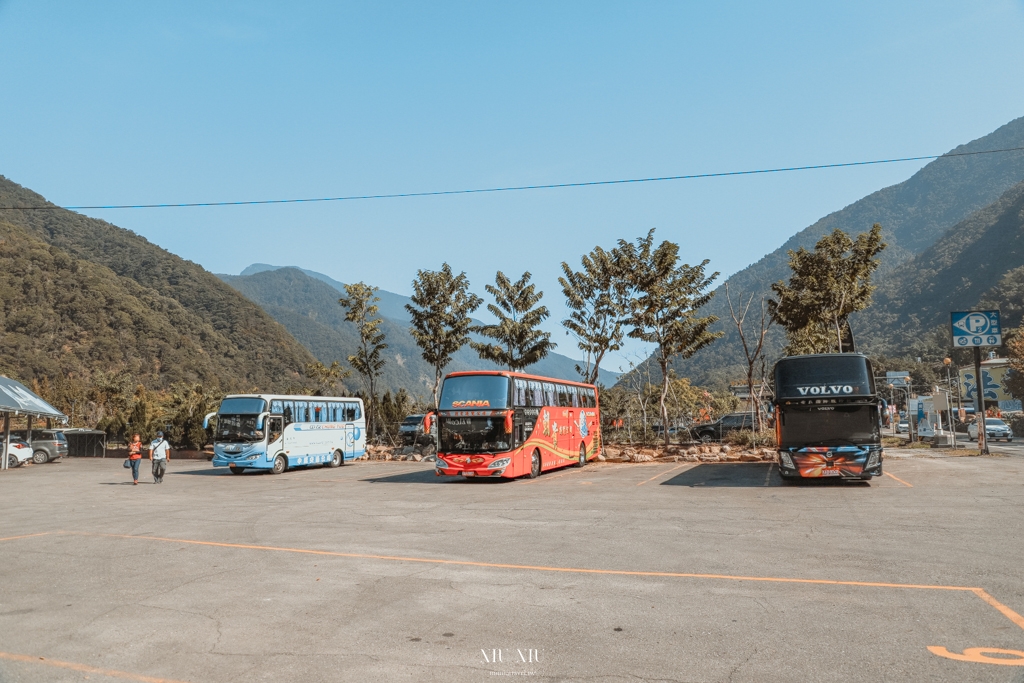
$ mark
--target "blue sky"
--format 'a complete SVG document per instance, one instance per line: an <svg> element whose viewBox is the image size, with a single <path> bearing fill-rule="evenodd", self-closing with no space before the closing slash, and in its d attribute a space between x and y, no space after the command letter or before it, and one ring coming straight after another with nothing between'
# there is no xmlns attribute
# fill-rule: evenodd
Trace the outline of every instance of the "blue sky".
<svg viewBox="0 0 1024 683"><path fill-rule="evenodd" d="M62 205L237 200L419 191L710 172L942 153L1024 114L1024 2L516 3L39 2L0 0L0 173ZM447 263L467 273L479 294L498 268L513 276L532 271L553 314L548 326L564 354L578 355L557 322L565 312L556 280L561 260L575 264L588 249L658 229L658 237L679 242L688 263L707 259L723 276L749 265L822 216L912 174L921 164L638 185L417 199L260 207L85 212L127 228L215 272L236 273L252 262L300 265L348 282L361 280L405 294L416 271Z"/></svg>

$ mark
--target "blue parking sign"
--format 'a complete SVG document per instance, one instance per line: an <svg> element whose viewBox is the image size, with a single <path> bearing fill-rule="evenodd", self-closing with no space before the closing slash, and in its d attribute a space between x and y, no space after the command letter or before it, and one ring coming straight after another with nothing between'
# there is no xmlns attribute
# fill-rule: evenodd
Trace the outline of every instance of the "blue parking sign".
<svg viewBox="0 0 1024 683"><path fill-rule="evenodd" d="M989 346L1000 346L1002 342L1000 319L999 311L967 311L969 312L951 312L951 323L952 337L954 346L959 348Z"/></svg>

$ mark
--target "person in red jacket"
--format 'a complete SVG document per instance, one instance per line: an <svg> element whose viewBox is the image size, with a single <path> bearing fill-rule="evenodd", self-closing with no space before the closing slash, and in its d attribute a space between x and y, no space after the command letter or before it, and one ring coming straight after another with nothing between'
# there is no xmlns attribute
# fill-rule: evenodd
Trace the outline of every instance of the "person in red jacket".
<svg viewBox="0 0 1024 683"><path fill-rule="evenodd" d="M139 433L133 434L132 441L128 444L129 460L133 478L133 484L137 485L139 476L140 464L142 456L142 444Z"/></svg>

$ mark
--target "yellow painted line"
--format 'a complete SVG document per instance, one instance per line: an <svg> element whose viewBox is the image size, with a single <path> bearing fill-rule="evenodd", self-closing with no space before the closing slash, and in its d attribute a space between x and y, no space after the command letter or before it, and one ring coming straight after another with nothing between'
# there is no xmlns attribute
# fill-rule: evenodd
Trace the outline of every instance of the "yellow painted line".
<svg viewBox="0 0 1024 683"><path fill-rule="evenodd" d="M43 658L43 657L23 655L0 652L0 659L19 662L50 666L79 672L88 673L110 677L127 679L147 683L185 683L172 679L154 677L116 670L105 669L84 664Z"/></svg>
<svg viewBox="0 0 1024 683"><path fill-rule="evenodd" d="M0 538L0 542L21 539L41 536L50 535L51 532L42 532L38 533L27 534L9 537L4 538Z"/></svg>
<svg viewBox="0 0 1024 683"><path fill-rule="evenodd" d="M899 478L887 471L885 471L884 474L895 480L900 483L907 487L912 487L914 486L905 481Z"/></svg>
<svg viewBox="0 0 1024 683"><path fill-rule="evenodd" d="M936 646L927 646L928 650L933 654L950 659L974 663L980 663L1015 666L1024 666L1024 651L995 648L976 647L964 649L963 654L952 653L944 647ZM990 654L1001 655L994 657Z"/></svg>
<svg viewBox="0 0 1024 683"><path fill-rule="evenodd" d="M637 484L637 486L641 486L660 477L664 475L692 464L693 463L688 462L677 466L670 469L657 474L644 481Z"/></svg>
<svg viewBox="0 0 1024 683"><path fill-rule="evenodd" d="M971 592L1024 630L1024 617L998 601L980 587L839 580L695 573L581 568L482 562L476 561L383 555L285 547L134 535L85 532L62 531L58 533L84 536L143 540L213 547L281 552L321 556L430 564L563 573L646 577L706 579L732 581L883 588Z"/></svg>
<svg viewBox="0 0 1024 683"><path fill-rule="evenodd" d="M283 552L349 558L479 567L567 573L680 578L694 578L762 582L901 588L975 592L983 589L973 587L918 584L913 584L776 577L762 577L735 575L603 569L526 565L432 558L354 553L313 549L233 543L162 537L88 532L69 532L75 535L157 541L215 547Z"/></svg>
<svg viewBox="0 0 1024 683"><path fill-rule="evenodd" d="M973 588L970 590L987 603L996 609L1009 619L1019 627L1024 629L1024 617L1014 611L996 600L984 590L980 588Z"/></svg>

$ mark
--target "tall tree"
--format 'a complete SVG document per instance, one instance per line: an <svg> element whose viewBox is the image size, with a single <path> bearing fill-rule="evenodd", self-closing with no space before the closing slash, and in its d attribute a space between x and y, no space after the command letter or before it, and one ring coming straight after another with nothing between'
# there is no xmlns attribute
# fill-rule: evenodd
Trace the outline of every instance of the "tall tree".
<svg viewBox="0 0 1024 683"><path fill-rule="evenodd" d="M481 358L509 368L513 371L522 370L545 357L557 345L550 341L550 334L537 329L540 323L550 315L546 306L536 306L543 296L530 282L531 274L527 272L515 283L498 270L494 287L488 284L484 289L495 298L495 304L488 304L487 310L499 320L495 325L474 326L470 330L497 341L497 344L470 342L471 347L476 350Z"/></svg>
<svg viewBox="0 0 1024 683"><path fill-rule="evenodd" d="M438 409L438 391L444 369L451 361L452 355L468 343L471 324L471 314L483 303L480 297L468 291L469 282L464 271L456 277L448 264L444 263L439 271L429 271L419 270L413 284L412 304L405 304L406 311L410 312L412 324L410 332L422 352L423 359L435 368L435 379L433 387L434 408Z"/></svg>
<svg viewBox="0 0 1024 683"><path fill-rule="evenodd" d="M378 316L378 308L376 304L380 299L376 295L377 288L361 283L344 285L347 296L339 299L339 304L346 310L345 319L357 326L360 338L360 345L355 355L348 356L349 364L360 374L368 399L368 430L371 435L376 434L377 381L386 362L382 352L389 346L384 342L385 334L379 329L383 319Z"/></svg>
<svg viewBox="0 0 1024 683"><path fill-rule="evenodd" d="M166 435L171 443L184 448L193 449L200 449L206 444L208 436L203 424L204 416L215 410L222 395L219 391L210 391L200 383L187 383L183 382L172 385L170 407L170 433Z"/></svg>
<svg viewBox="0 0 1024 683"><path fill-rule="evenodd" d="M350 375L351 371L340 366L339 362L335 360L330 366L326 366L320 361L306 365L306 377L316 383L315 395L324 396L337 395L337 385Z"/></svg>
<svg viewBox="0 0 1024 683"><path fill-rule="evenodd" d="M577 339L578 347L584 354L584 363L575 367L584 382L593 384L598 381L601 361L608 352L620 349L624 334L622 322L628 297L628 286L623 274L619 273L614 255L598 246L581 257L581 271L575 271L564 261L561 265L564 275L558 278L570 312L569 317L562 321L562 325Z"/></svg>
<svg viewBox="0 0 1024 683"><path fill-rule="evenodd" d="M848 316L869 306L873 289L870 276L878 267L879 261L876 257L887 245L882 241L881 226L875 223L869 232L862 233L854 240L839 228L822 237L811 252L803 248L788 251L792 273L788 283L780 281L770 286L777 298L769 301L769 311L773 319L786 330L789 341L786 352L790 354L845 352L853 350L853 338Z"/></svg>
<svg viewBox="0 0 1024 683"><path fill-rule="evenodd" d="M655 358L661 370L662 382L659 400L665 443L669 443L667 396L671 380L670 363L674 357L687 358L722 336L722 332L710 332L709 327L718 320L717 316L699 316L699 310L710 302L714 292L707 289L719 273L705 274L706 260L695 266L679 263L679 245L666 241L654 247L654 229L634 243L620 240L614 252L619 272L627 274L631 295L625 322L632 328L628 334L632 338L656 344Z"/></svg>
<svg viewBox="0 0 1024 683"><path fill-rule="evenodd" d="M763 354L765 339L773 321L768 312L767 298L762 296L760 302L760 317L748 332L746 325L746 319L755 295L751 294L744 303L742 293L734 306L727 281L725 287L731 316L737 329L747 364L747 381L748 399L756 409L756 425L759 432L764 429L763 413L761 406L766 382L765 373L765 359ZM760 387L755 392L755 375L760 364Z"/></svg>

